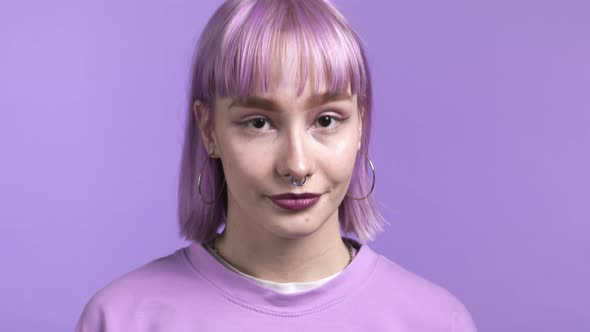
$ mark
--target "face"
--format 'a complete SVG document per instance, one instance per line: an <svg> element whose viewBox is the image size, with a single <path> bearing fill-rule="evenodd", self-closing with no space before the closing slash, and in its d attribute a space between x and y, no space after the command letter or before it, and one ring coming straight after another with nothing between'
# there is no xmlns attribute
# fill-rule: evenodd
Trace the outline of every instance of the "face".
<svg viewBox="0 0 590 332"><path fill-rule="evenodd" d="M313 96L309 83L301 96L297 96L297 89L279 83L266 93L246 98L219 98L214 103L212 140L205 143L209 151L221 159L227 184L228 196L228 223L240 223L240 231L253 234L263 232L282 238L296 238L312 234L328 223L338 223L338 208L348 189L361 139L361 116L357 104L357 96L350 94L350 87L347 93L339 96ZM277 206L270 197L284 193L312 193L320 195L317 203L306 209L294 211ZM306 182L301 186L295 186L291 181L291 175L300 180L306 176Z"/></svg>

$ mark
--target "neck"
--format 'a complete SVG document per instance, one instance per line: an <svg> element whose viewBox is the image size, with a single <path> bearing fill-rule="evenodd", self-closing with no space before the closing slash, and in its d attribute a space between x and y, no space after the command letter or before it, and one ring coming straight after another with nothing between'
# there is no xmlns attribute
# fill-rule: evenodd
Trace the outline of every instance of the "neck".
<svg viewBox="0 0 590 332"><path fill-rule="evenodd" d="M343 270L351 261L351 248L345 243L340 235L337 217L332 220L328 220L314 233L304 237L294 238L278 238L274 236L260 236L261 232L255 238L248 236L239 227L228 219L225 231L213 241L213 245L219 255L231 265L242 272L257 278L278 282L311 282L325 278Z"/></svg>

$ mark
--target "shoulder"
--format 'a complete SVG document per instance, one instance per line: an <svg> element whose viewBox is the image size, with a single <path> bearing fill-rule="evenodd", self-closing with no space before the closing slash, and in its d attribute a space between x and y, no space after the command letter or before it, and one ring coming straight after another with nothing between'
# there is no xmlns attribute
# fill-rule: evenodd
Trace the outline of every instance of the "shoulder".
<svg viewBox="0 0 590 332"><path fill-rule="evenodd" d="M429 304L435 306L451 306L457 303L458 299L445 288L415 273L408 270L397 263L382 255L379 255L378 262L376 267L377 271L375 278L382 279L382 281L388 283L391 290L395 291L398 296L411 297L422 304Z"/></svg>
<svg viewBox="0 0 590 332"><path fill-rule="evenodd" d="M401 319L407 320L408 324L415 325L415 331L425 329L430 330L449 329L454 332L475 332L476 328L468 309L458 298L447 289L408 270L384 256L380 254L373 279L375 285L381 285L380 290L383 294L384 301L391 307L401 314ZM417 326L426 324L430 326Z"/></svg>
<svg viewBox="0 0 590 332"><path fill-rule="evenodd" d="M76 326L76 332L105 331L122 331L130 327L131 321L135 315L144 314L148 312L153 315L158 315L161 319L165 319L167 314L166 298L173 298L178 294L182 294L182 286L190 277L183 258L183 248L169 255L155 259L116 278L94 293L85 306Z"/></svg>

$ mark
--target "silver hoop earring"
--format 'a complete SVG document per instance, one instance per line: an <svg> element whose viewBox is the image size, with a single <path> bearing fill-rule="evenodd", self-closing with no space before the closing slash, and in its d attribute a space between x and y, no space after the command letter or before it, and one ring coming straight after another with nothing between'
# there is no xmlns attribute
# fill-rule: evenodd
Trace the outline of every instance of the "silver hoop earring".
<svg viewBox="0 0 590 332"><path fill-rule="evenodd" d="M375 186L376 178L375 169L373 164L366 154L359 149L358 152L360 152L365 158L368 162L372 171L372 185L370 190L368 194L361 198L356 198L352 197L347 194L345 195L352 199L357 200L362 200L367 198L373 191Z"/></svg>
<svg viewBox="0 0 590 332"><path fill-rule="evenodd" d="M304 176L303 180L300 182L296 182L295 177L293 176L291 176L291 183L297 186L302 186L306 181L306 176Z"/></svg>
<svg viewBox="0 0 590 332"><path fill-rule="evenodd" d="M206 163L208 159L214 159L210 157L214 155L213 154L209 155L208 156L208 157L204 159L202 166L201 166L198 178L198 192L201 197L201 200L206 204L211 204L218 200L222 193L225 186L225 180L224 178L222 186L216 198L212 201L206 201L203 199L203 195L201 189L201 177L204 169L205 163Z"/></svg>

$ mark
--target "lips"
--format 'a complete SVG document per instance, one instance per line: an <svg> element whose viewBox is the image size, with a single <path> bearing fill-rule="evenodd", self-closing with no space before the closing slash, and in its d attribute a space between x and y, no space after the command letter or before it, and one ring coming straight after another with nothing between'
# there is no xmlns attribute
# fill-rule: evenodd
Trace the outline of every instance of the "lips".
<svg viewBox="0 0 590 332"><path fill-rule="evenodd" d="M314 198L320 196L320 194L310 193L302 193L298 194L292 193L285 193L279 195L269 196L273 199L297 199Z"/></svg>
<svg viewBox="0 0 590 332"><path fill-rule="evenodd" d="M286 194L275 195L270 197L274 204L281 208L294 211L298 211L306 209L311 207L319 201L321 194L307 193L298 194L290 193L284 193Z"/></svg>

